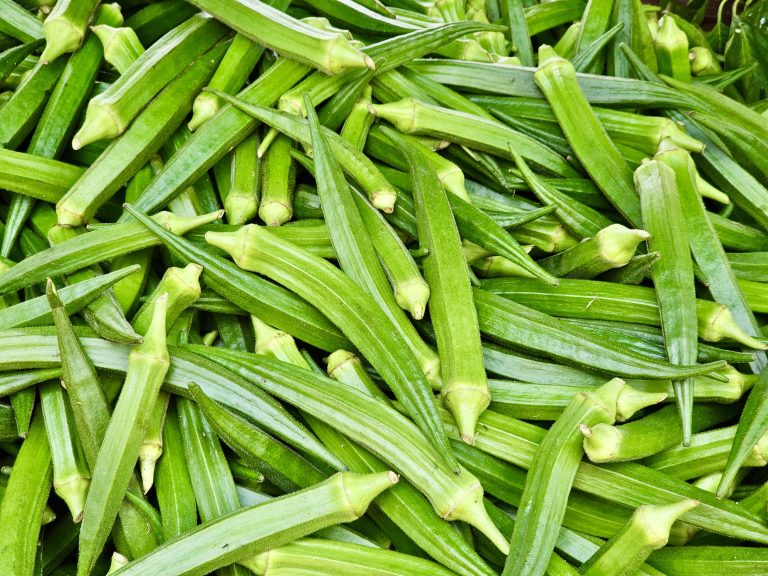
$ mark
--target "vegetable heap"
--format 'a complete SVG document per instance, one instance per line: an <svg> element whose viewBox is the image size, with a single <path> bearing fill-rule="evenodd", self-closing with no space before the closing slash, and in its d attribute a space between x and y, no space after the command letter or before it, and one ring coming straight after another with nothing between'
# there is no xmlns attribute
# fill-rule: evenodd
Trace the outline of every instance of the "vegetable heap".
<svg viewBox="0 0 768 576"><path fill-rule="evenodd" d="M768 570L768 0L722 4L714 20L704 0L653 7L636 0L121 0L0 0L0 575L163 575L371 576L756 575Z"/></svg>

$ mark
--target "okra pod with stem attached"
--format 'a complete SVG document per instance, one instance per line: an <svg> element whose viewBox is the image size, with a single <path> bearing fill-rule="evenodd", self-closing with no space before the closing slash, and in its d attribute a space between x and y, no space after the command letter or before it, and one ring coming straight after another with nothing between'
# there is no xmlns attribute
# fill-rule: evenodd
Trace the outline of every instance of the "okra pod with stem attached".
<svg viewBox="0 0 768 576"><path fill-rule="evenodd" d="M635 173L635 182L640 198L644 225L650 234L649 249L660 253L660 258L651 271L659 304L659 312L669 361L676 364L689 364L695 361L697 354L698 333L695 322L696 314L696 305L693 266L688 236L677 224L685 219L674 171L665 164L652 160L641 166ZM687 445L690 439L693 398L693 380L674 381L676 401L680 412L683 431L683 444Z"/></svg>
<svg viewBox="0 0 768 576"><path fill-rule="evenodd" d="M261 184L261 196L259 204L259 218L269 226L279 226L290 220L292 216L292 198L296 175L296 166L290 154L294 142L285 135L279 135L267 150L262 159Z"/></svg>
<svg viewBox="0 0 768 576"><path fill-rule="evenodd" d="M72 413L60 382L52 381L39 386L41 410L44 418L52 458L54 491L67 504L74 522L78 523L82 519L84 503L90 482L90 473L74 423Z"/></svg>
<svg viewBox="0 0 768 576"><path fill-rule="evenodd" d="M448 200L435 172L421 151L391 130L384 128L385 133L398 148L409 164L412 175L420 244L429 251L423 261L425 275L431 291L429 303L430 316L435 330L443 383L441 391L442 400L456 420L462 439L471 444L474 440L477 417L489 404L490 396L482 358L479 328L460 238Z"/></svg>
<svg viewBox="0 0 768 576"><path fill-rule="evenodd" d="M99 4L98 0L58 0L54 8L46 18L43 27L46 39L46 45L41 57L41 62L48 63L53 61L63 54L76 51L81 45L88 30L88 26Z"/></svg>
<svg viewBox="0 0 768 576"><path fill-rule="evenodd" d="M631 171L615 146L594 114L578 83L573 65L559 56L549 47L545 45L539 48L539 67L534 76L536 84L544 94L551 106L560 126L579 160L595 182L611 202L633 226L639 226L642 221L639 202L634 189Z"/></svg>
<svg viewBox="0 0 768 576"><path fill-rule="evenodd" d="M367 87L360 99L357 100L347 117L340 132L340 136L351 144L357 151L362 151L365 145L368 133L373 123L374 119L368 111L368 107L371 103L371 88Z"/></svg>
<svg viewBox="0 0 768 576"><path fill-rule="evenodd" d="M116 137L123 133L131 122L139 113L170 81L187 67L190 60L197 59L222 39L226 32L225 26L206 15L196 15L167 34L139 57L106 91L91 99L88 105L83 124L71 143L75 150L97 140Z"/></svg>
<svg viewBox="0 0 768 576"><path fill-rule="evenodd" d="M327 375L333 379L351 386L359 390L388 402L387 397L373 381L363 365L359 357L352 353L344 350L339 350L329 355L327 363Z"/></svg>
<svg viewBox="0 0 768 576"><path fill-rule="evenodd" d="M580 573L586 576L616 576L635 573L652 552L666 545L674 522L683 514L699 504L697 500L683 500L678 502L664 505L647 505L639 507L628 522L617 534L604 544L600 548L580 569Z"/></svg>
<svg viewBox="0 0 768 576"><path fill-rule="evenodd" d="M690 82L691 76L690 62L688 54L689 44L685 33L681 31L677 25L675 18L665 15L662 19L659 30L654 39L654 47L660 73L684 82Z"/></svg>
<svg viewBox="0 0 768 576"><path fill-rule="evenodd" d="M91 220L98 209L147 163L169 137L179 126L188 112L194 96L206 83L224 49L220 46L196 58L189 67L169 82L149 104L141 111L128 128L118 139L114 140L59 201L57 205L57 212L60 224L79 226Z"/></svg>
<svg viewBox="0 0 768 576"><path fill-rule="evenodd" d="M379 306L371 295L332 265L285 241L278 239L263 228L248 225L233 233L206 233L206 240L211 244L228 252L240 267L263 274L274 279L324 309L332 321L337 324L384 378L434 444L439 447L449 465L455 466L445 439L427 379L412 350L406 346L400 331L393 321ZM402 385L409 381L408 388Z"/></svg>
<svg viewBox="0 0 768 576"><path fill-rule="evenodd" d="M725 362L716 362L703 365L680 366L631 351L595 336L586 331L569 326L553 317L499 297L484 290L475 288L474 295L481 332L499 341L534 350L567 363L580 365L602 373L615 374L629 378L660 379L680 379L702 374L708 374L724 366Z"/></svg>
<svg viewBox="0 0 768 576"><path fill-rule="evenodd" d="M407 134L417 134L434 136L505 157L510 157L509 147L517 149L526 159L551 172L566 177L576 175L575 170L562 158L544 145L494 120L423 103L413 98L407 98L394 103L371 105L370 109L371 113L390 122L399 130Z"/></svg>
<svg viewBox="0 0 768 576"><path fill-rule="evenodd" d="M371 58L353 46L348 39L339 34L324 31L298 21L287 14L261 1L227 0L220 2L209 0L194 0L193 4L211 14L241 34L254 41L292 59L309 64L329 74L337 74L357 68L374 68L374 63Z"/></svg>
<svg viewBox="0 0 768 576"><path fill-rule="evenodd" d="M103 47L104 59L116 69L120 75L128 71L131 65L143 54L145 50L133 29L129 27L115 27L104 24L100 24L92 27L93 32L99 39Z"/></svg>
<svg viewBox="0 0 768 576"><path fill-rule="evenodd" d="M395 299L370 237L353 198L353 193L344 179L340 169L330 152L329 147L311 104L307 102L306 106L314 157L315 176L330 236L343 271L358 285L373 298L377 305L388 318L402 340L417 360L429 382L439 386L441 371L437 354L423 342Z"/></svg>
<svg viewBox="0 0 768 576"><path fill-rule="evenodd" d="M455 474L442 463L442 458L415 426L393 408L364 393L307 370L291 366L285 363L258 356L247 357L219 348L207 350L215 361L233 369L255 383L259 381L273 394L295 405L346 435L356 437L361 444L398 470L428 497L438 515L447 520L464 520L486 534L501 551L506 552L506 541L489 519L482 505L482 488L473 475L462 469L459 474ZM372 427L370 417L377 423ZM261 379L269 373L266 381ZM344 418L337 417L343 412ZM408 451L401 449L407 445Z"/></svg>
<svg viewBox="0 0 768 576"><path fill-rule="evenodd" d="M679 429L675 427L678 417L673 406L667 406L638 420L618 426L607 424L600 424L582 429L584 450L588 458L595 463L635 460L649 456L681 442L682 436ZM694 406L694 417L691 431L698 432L723 422L733 415L733 409L723 405L709 404L699 404Z"/></svg>
<svg viewBox="0 0 768 576"><path fill-rule="evenodd" d="M169 576L181 575L198 570L212 571L238 560L279 546L298 537L305 536L325 527L354 520L363 515L370 502L383 491L397 483L398 476L391 472L362 475L346 472L342 472L313 487L260 504L248 507L208 522L183 536L164 544L148 555L127 565L114 574L121 576L151 576L161 571ZM211 549L208 545L212 540L227 544ZM287 510L301 511L301 514L286 513Z"/></svg>
<svg viewBox="0 0 768 576"><path fill-rule="evenodd" d="M134 348L129 355L129 368L115 410L104 434L103 446L109 448L100 451L92 472L92 482L85 505L84 517L80 535L80 551L77 570L81 574L89 574L107 539L118 512L124 494L129 484L141 444L148 426L150 413L169 365L165 331L166 299L162 297L155 302L153 318L143 342Z"/></svg>
<svg viewBox="0 0 768 576"><path fill-rule="evenodd" d="M615 419L616 403L619 393L625 385L619 378L610 381L596 391L577 395L542 440L529 469L510 545L510 553L506 561L503 575L528 574L532 576L544 574L564 515L569 493L583 453L581 434L578 429L582 426L592 426L601 422L611 424Z"/></svg>
<svg viewBox="0 0 768 576"><path fill-rule="evenodd" d="M621 267L627 264L635 254L638 245L642 242L649 239L650 235L646 231L629 229L620 224L612 224L596 233L593 237L584 240L575 246L557 254L543 259L537 263L557 277L586 278L592 278L608 270Z"/></svg>

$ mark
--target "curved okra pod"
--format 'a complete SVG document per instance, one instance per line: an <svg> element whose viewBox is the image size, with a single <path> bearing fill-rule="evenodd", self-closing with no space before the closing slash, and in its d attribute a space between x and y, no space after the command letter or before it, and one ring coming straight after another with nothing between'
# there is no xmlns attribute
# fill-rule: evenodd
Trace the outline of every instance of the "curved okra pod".
<svg viewBox="0 0 768 576"><path fill-rule="evenodd" d="M118 576L150 576L160 572L169 576L183 575L196 570L214 571L244 557L278 547L298 537L307 535L325 527L354 520L362 516L373 499L398 481L397 475L391 472L362 475L341 471L327 480L310 488L242 509L207 522L190 532L159 547L149 554L113 573ZM224 544L211 549L208 545L213 541ZM285 513L294 509L297 513Z"/></svg>
<svg viewBox="0 0 768 576"><path fill-rule="evenodd" d="M357 68L374 68L374 63L371 58L353 46L348 39L339 34L324 31L306 24L261 1L251 2L244 0L194 0L193 4L211 14L241 34L252 40L294 60L306 63L329 74L337 74Z"/></svg>
<svg viewBox="0 0 768 576"><path fill-rule="evenodd" d="M99 4L99 0L64 0L57 1L55 7L48 15L43 24L43 29L46 39L46 45L41 57L42 62L49 63L66 53L74 52L80 47L87 32L88 26Z"/></svg>
<svg viewBox="0 0 768 576"><path fill-rule="evenodd" d="M725 362L716 362L703 365L678 366L659 359L654 359L596 337L588 332L568 325L551 316L497 296L485 290L474 288L474 296L481 332L497 340L537 351L570 364L575 364L608 374L617 374L629 378L660 379L679 379L710 373L724 366Z"/></svg>
<svg viewBox="0 0 768 576"><path fill-rule="evenodd" d="M396 329L398 334L417 360L430 384L439 386L441 371L437 354L424 343L397 303L375 250L356 205L352 193L331 153L311 103L306 102L314 159L315 176L330 236L342 269L353 281L367 292Z"/></svg>
<svg viewBox="0 0 768 576"><path fill-rule="evenodd" d="M599 231L592 237L584 240L575 246L554 255L538 261L539 265L558 277L585 278L592 278L608 270L623 267L632 259L640 243L650 238L650 234L642 230L629 229L620 224L612 224Z"/></svg>
<svg viewBox="0 0 768 576"><path fill-rule="evenodd" d="M89 143L97 140L116 137L123 133L131 122L148 103L175 77L185 69L190 61L198 58L223 38L226 33L226 28L208 15L196 15L171 31L155 43L134 62L106 91L91 99L87 108L83 124L73 140L72 146L76 151Z"/></svg>
<svg viewBox="0 0 768 576"><path fill-rule="evenodd" d="M674 522L683 514L697 506L699 502L695 500L683 500L675 503L660 505L647 505L639 507L625 526L617 534L604 544L600 548L580 569L580 573L586 576L617 576L623 574L633 574L654 551L666 545Z"/></svg>
<svg viewBox="0 0 768 576"><path fill-rule="evenodd" d="M232 233L207 232L206 239L209 243L230 253L238 266L247 270L256 271L277 281L326 311L326 315L343 331L378 371L431 440L440 450L449 465L455 466L439 421L434 400L425 373L425 366L420 365L413 351L407 346L397 325L381 308L372 296L351 279L331 264L269 233L267 229L249 224Z"/></svg>
<svg viewBox="0 0 768 576"><path fill-rule="evenodd" d="M643 221L651 237L648 241L649 249L660 253L660 258L651 271L658 303L666 350L670 362L677 364L690 364L696 361L698 338L696 322L696 293L690 245L686 231L677 224L685 220L675 173L669 166L656 160L645 162L635 173L635 184L640 197ZM683 444L688 445L691 433L691 418L693 402L693 380L674 381L676 402L680 411L683 434Z"/></svg>
<svg viewBox="0 0 768 576"><path fill-rule="evenodd" d="M142 342L130 352L128 371L113 414L106 429L102 445L109 449L99 451L99 456L92 470L92 482L85 505L84 516L80 534L80 549L78 563L78 574L89 574L108 537L133 473L141 444L146 432L152 407L169 366L165 329L166 299L162 297L155 302L153 319Z"/></svg>
<svg viewBox="0 0 768 576"><path fill-rule="evenodd" d="M582 429L584 436L583 444L586 455L593 462L598 463L634 460L646 457L682 442L681 430L673 425L679 420L673 406L666 406L656 412L638 420L619 426L600 424ZM728 420L735 413L727 405L707 404L694 405L692 432L699 432Z"/></svg>
<svg viewBox="0 0 768 576"><path fill-rule="evenodd" d="M429 303L430 316L435 330L443 383L441 391L442 400L456 420L463 441L471 444L474 440L477 417L490 403L490 394L483 364L479 328L460 238L448 200L436 173L421 150L398 136L396 132L385 128L384 132L407 160L412 174L420 245L429 251L423 262L425 275L431 291Z"/></svg>
<svg viewBox="0 0 768 576"><path fill-rule="evenodd" d="M539 49L539 67L534 76L536 84L544 94L551 106L560 126L579 160L598 186L612 203L632 225L639 227L642 221L640 210L640 204L634 189L631 171L592 110L580 87L572 64L559 56L549 47L545 45Z"/></svg>
<svg viewBox="0 0 768 576"><path fill-rule="evenodd" d="M456 573L425 559L389 550L384 550L358 544L311 538L303 539L272 549L239 563L259 576L286 576L300 571L307 576L319 576L332 572L340 576L352 576L360 574L371 576L407 576L415 574L428 574L432 576L452 576Z"/></svg>
<svg viewBox="0 0 768 576"><path fill-rule="evenodd" d="M595 391L577 395L543 438L529 469L510 545L510 552L504 568L504 575L528 574L532 576L544 574L564 515L569 493L583 453L580 426L592 426L601 422L611 424L615 420L616 404L620 391L625 385L621 379L614 379Z"/></svg>
<svg viewBox="0 0 768 576"><path fill-rule="evenodd" d="M258 356L246 357L221 348L207 349L190 347L194 352L208 354L216 362L228 367L282 399L298 406L303 410L346 435L352 437L398 470L429 499L438 515L447 520L464 520L484 533L503 553L507 551L507 542L490 520L482 504L482 487L473 475L462 469L456 474L445 466L443 458L410 421L394 409L369 395L310 371L281 362ZM377 423L371 427L372 418Z"/></svg>

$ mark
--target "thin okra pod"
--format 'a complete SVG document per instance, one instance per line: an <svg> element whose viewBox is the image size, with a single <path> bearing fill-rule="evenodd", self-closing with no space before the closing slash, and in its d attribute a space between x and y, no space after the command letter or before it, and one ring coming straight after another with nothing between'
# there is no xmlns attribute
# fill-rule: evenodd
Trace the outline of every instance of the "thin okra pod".
<svg viewBox="0 0 768 576"><path fill-rule="evenodd" d="M311 533L325 527L354 520L363 515L370 502L382 492L397 483L397 475L391 472L363 475L341 472L316 486L260 504L248 507L205 523L188 534L164 544L148 555L127 565L113 574L120 576L150 576L161 572L170 576L181 575L197 570L212 571L245 557L277 547L291 540ZM211 550L209 545L213 540L227 544ZM302 512L300 514L285 514L288 509Z"/></svg>
<svg viewBox="0 0 768 576"><path fill-rule="evenodd" d="M503 575L524 574L543 575L565 512L568 496L583 453L580 426L591 426L601 422L610 424L615 420L616 404L620 391L626 385L619 378L610 381L596 391L577 395L544 437L534 457L529 470L510 544L510 553L505 564Z"/></svg>
<svg viewBox="0 0 768 576"><path fill-rule="evenodd" d="M608 541L580 568L580 572L586 576L615 576L635 573L652 552L666 545L674 522L683 514L699 504L697 500L683 500L678 502L664 505L648 505L639 507L625 526L613 537Z"/></svg>
<svg viewBox="0 0 768 576"><path fill-rule="evenodd" d="M456 420L462 439L471 444L474 440L477 417L489 404L490 396L482 358L479 329L460 239L448 200L435 172L421 151L391 130L384 129L386 134L398 148L409 164L412 173L420 244L429 251L424 260L424 271L431 290L429 304L430 316L435 329L443 383L441 391L442 400Z"/></svg>
<svg viewBox="0 0 768 576"><path fill-rule="evenodd" d="M368 111L368 107L371 103L371 90L368 86L359 100L356 101L352 109L345 120L339 135L359 151L363 151L368 133L373 123L374 119Z"/></svg>
<svg viewBox="0 0 768 576"><path fill-rule="evenodd" d="M598 186L612 203L633 226L639 226L642 221L639 202L632 181L632 173L594 114L577 81L575 70L569 62L561 58L548 46L542 46L539 51L540 66L534 75L535 81L551 105L557 119L577 157Z"/></svg>
<svg viewBox="0 0 768 576"><path fill-rule="evenodd" d="M145 494L150 490L154 483L156 464L161 457L164 449L163 440L163 429L170 396L166 393L161 391L150 411L148 428L139 450L139 465L143 491Z"/></svg>
<svg viewBox="0 0 768 576"><path fill-rule="evenodd" d="M611 13L614 2L611 0L591 0L587 5L581 20L581 24L580 31L576 46L577 57L589 48L588 47L606 32L610 25ZM593 65L583 71L598 74L602 71L605 60L602 54L596 60Z"/></svg>
<svg viewBox="0 0 768 576"><path fill-rule="evenodd" d="M148 424L150 409L155 401L169 364L165 338L166 299L160 298L155 303L154 316L143 342L134 348L129 356L129 369L112 417L105 432L101 450L92 471L92 483L86 500L83 523L81 528L78 573L89 574L107 539L118 512L121 501L129 483Z"/></svg>
<svg viewBox="0 0 768 576"><path fill-rule="evenodd" d="M326 139L310 103L306 103L314 158L315 176L330 236L343 271L371 297L396 329L402 340L412 352L430 384L439 386L441 372L437 354L424 343L396 301L374 247L372 239L367 233L364 223L355 203L352 193L331 153Z"/></svg>
<svg viewBox="0 0 768 576"><path fill-rule="evenodd" d="M67 504L74 522L78 523L82 519L84 503L90 482L90 473L75 426L72 413L60 382L53 381L42 384L39 389L41 410L44 418L52 458L54 491Z"/></svg>
<svg viewBox="0 0 768 576"><path fill-rule="evenodd" d="M224 201L224 206L229 224L241 225L253 219L257 212L259 202L261 186L260 177L262 164L257 155L257 150L259 141L256 133L248 137L235 148L232 155L231 176L231 185Z"/></svg>
<svg viewBox="0 0 768 576"><path fill-rule="evenodd" d="M436 446L440 448L450 467L454 465L439 422L429 384L413 351L406 346L400 331L391 318L382 310L373 297L350 278L330 264L293 245L270 234L265 228L249 225L233 233L207 232L206 239L209 243L230 253L239 267L262 273L273 278L324 309L332 321L340 327L385 379Z"/></svg>
<svg viewBox="0 0 768 576"><path fill-rule="evenodd" d="M290 154L294 142L285 135L280 135L275 139L262 158L261 185L261 195L259 205L259 218L269 226L279 226L290 220L292 216L292 198L296 175L296 166Z"/></svg>
<svg viewBox="0 0 768 576"><path fill-rule="evenodd" d="M697 354L698 333L696 323L696 305L693 266L687 234L676 224L685 220L674 171L665 164L658 161L649 161L635 172L635 182L640 198L644 225L652 237L648 241L650 250L659 252L661 256L651 271L659 304L659 310L668 358L673 364L689 364L695 361ZM693 399L693 380L674 381L676 400L680 413L683 430L683 444L687 445L690 440Z"/></svg>
<svg viewBox="0 0 768 576"><path fill-rule="evenodd" d="M16 457L4 496L0 504L0 520L4 529L0 532L0 569L6 574L33 574L36 559L41 523L40 519L46 504L51 487L52 477L52 467L51 454L42 414L38 408L32 422L28 435L24 440Z"/></svg>

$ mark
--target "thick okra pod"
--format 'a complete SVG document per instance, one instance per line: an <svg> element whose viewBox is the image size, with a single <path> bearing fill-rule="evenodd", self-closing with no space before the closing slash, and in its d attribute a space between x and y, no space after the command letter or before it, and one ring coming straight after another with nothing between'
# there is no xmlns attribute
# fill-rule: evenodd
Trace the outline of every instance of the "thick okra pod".
<svg viewBox="0 0 768 576"><path fill-rule="evenodd" d="M581 567L580 572L586 576L616 576L635 573L652 552L666 545L674 522L683 514L699 504L697 500L685 500L664 505L646 505L637 509L628 523L613 537L608 541Z"/></svg>
<svg viewBox="0 0 768 576"><path fill-rule="evenodd" d="M462 439L471 444L474 440L477 417L489 404L490 396L482 358L479 328L460 238L448 200L435 172L422 152L392 131L384 130L407 160L412 173L420 244L429 251L424 260L424 271L431 290L429 305L430 315L435 330L443 383L441 393L443 401L456 420Z"/></svg>
<svg viewBox="0 0 768 576"><path fill-rule="evenodd" d="M663 74L681 81L689 82L691 78L690 62L688 52L689 46L687 37L677 25L675 18L665 14L662 20L659 30L653 41L658 65L659 73Z"/></svg>
<svg viewBox="0 0 768 576"><path fill-rule="evenodd" d="M73 52L79 48L87 32L88 26L100 0L58 0L43 24L43 29L46 39L46 46L41 56L41 60L46 63L51 62L63 54Z"/></svg>
<svg viewBox="0 0 768 576"><path fill-rule="evenodd" d="M84 517L80 535L80 552L78 562L78 573L89 574L107 539L118 512L121 501L131 479L140 447L148 426L150 413L169 365L165 331L166 299L160 298L155 304L153 320L142 343L133 349L129 356L129 368L112 417L105 432L101 451L92 472L92 482L85 505Z"/></svg>
<svg viewBox="0 0 768 576"><path fill-rule="evenodd" d="M635 172L635 180L641 203L644 225L650 234L649 249L660 253L660 259L651 270L658 302L665 345L670 362L677 364L689 364L695 362L697 355L698 333L696 323L696 298L692 260L688 236L679 225L685 218L676 182L675 172L666 165L658 161L648 161ZM687 444L690 440L693 399L693 380L674 381L677 405L680 411L683 433L683 443Z"/></svg>
<svg viewBox="0 0 768 576"><path fill-rule="evenodd" d="M121 74L125 73L136 60L143 54L145 50L133 29L129 27L115 27L103 24L100 24L92 27L93 31L102 43L104 55L104 60L110 64Z"/></svg>
<svg viewBox="0 0 768 576"><path fill-rule="evenodd" d="M290 220L292 216L292 198L296 175L296 166L290 154L293 144L292 140L284 135L279 135L265 153L262 159L261 184L261 196L259 204L259 218L269 226L279 226Z"/></svg>

